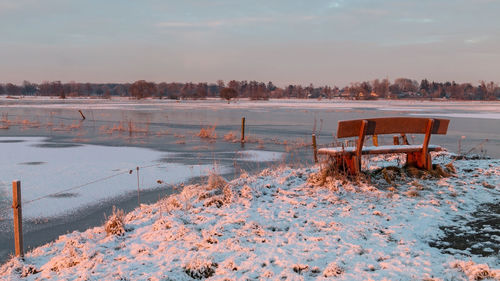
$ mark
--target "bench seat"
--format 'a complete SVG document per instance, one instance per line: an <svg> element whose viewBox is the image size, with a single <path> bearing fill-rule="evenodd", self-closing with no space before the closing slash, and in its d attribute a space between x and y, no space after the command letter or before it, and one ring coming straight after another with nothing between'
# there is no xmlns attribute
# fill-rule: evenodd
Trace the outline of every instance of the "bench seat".
<svg viewBox="0 0 500 281"><path fill-rule="evenodd" d="M446 134L448 128L449 120L445 119L422 118L408 117L386 117L382 118L376 118L353 120L339 121L337 131L337 139L357 137L356 145L353 147L339 147L323 148L316 151L320 154L328 155L336 166L337 170L346 172L351 175L355 175L359 173L361 169L361 165L362 155L402 153L406 154L406 165L428 170L432 170L432 160L429 152L443 150L440 146L432 145L428 145L432 134ZM399 136L393 136L394 145L390 145L378 146L378 135L386 135L388 134L400 134L403 139L404 144L399 145ZM409 145L407 141L406 134L425 134L422 145ZM374 146L365 146L365 136L373 136Z"/></svg>
<svg viewBox="0 0 500 281"><path fill-rule="evenodd" d="M387 145L383 146L364 146L362 149L362 154L379 154L402 153L406 153L417 152L422 151L424 145ZM344 147L346 148L338 147L332 147L330 148L322 148L318 150L318 154L324 154L333 156L340 155L346 155L350 154L354 155L356 152L356 147ZM428 151L440 151L444 149L437 145L428 145Z"/></svg>

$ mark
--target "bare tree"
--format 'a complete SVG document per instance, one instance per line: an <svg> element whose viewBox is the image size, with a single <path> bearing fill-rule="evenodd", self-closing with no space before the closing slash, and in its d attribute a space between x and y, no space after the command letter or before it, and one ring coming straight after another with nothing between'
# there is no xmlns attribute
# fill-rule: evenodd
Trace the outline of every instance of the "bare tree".
<svg viewBox="0 0 500 281"><path fill-rule="evenodd" d="M24 80L23 83L22 89L22 93L25 95L34 95L36 93L37 89L37 85L26 80Z"/></svg>
<svg viewBox="0 0 500 281"><path fill-rule="evenodd" d="M398 86L401 92L416 92L419 86L417 81L406 78L397 78L394 82L394 84Z"/></svg>
<svg viewBox="0 0 500 281"><path fill-rule="evenodd" d="M223 80L217 80L216 83L220 90L225 87L225 84Z"/></svg>
<svg viewBox="0 0 500 281"><path fill-rule="evenodd" d="M388 95L389 91L389 86L390 84L388 79L384 79L381 81L378 80L380 79L377 79L372 82L372 86L373 90L380 98L384 98Z"/></svg>
<svg viewBox="0 0 500 281"><path fill-rule="evenodd" d="M195 96L195 98L200 99L206 99L206 98L208 94L208 87L207 83L198 83L196 87Z"/></svg>
<svg viewBox="0 0 500 281"><path fill-rule="evenodd" d="M11 83L7 83L5 87L5 89L8 95L20 95L21 93L21 89L20 87L16 85Z"/></svg>
<svg viewBox="0 0 500 281"><path fill-rule="evenodd" d="M223 88L220 92L220 97L227 100L228 102L229 104L230 102L230 100L237 97L238 94L236 90L232 88Z"/></svg>
<svg viewBox="0 0 500 281"><path fill-rule="evenodd" d="M156 84L152 82L147 82L144 80L138 80L131 85L129 89L131 96L137 98L135 99L140 99L153 96L156 92Z"/></svg>

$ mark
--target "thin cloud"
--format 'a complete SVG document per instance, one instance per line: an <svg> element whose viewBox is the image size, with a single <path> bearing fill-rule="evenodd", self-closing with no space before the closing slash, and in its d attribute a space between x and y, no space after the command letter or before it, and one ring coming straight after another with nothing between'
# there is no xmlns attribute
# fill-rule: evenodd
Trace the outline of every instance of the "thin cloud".
<svg viewBox="0 0 500 281"><path fill-rule="evenodd" d="M215 27L219 26L224 25L224 21L212 21L196 22L176 21L168 21L166 22L160 22L155 24L157 27L174 28L199 27Z"/></svg>
<svg viewBox="0 0 500 281"><path fill-rule="evenodd" d="M400 22L413 23L431 23L435 22L434 19L428 18L403 18L399 19Z"/></svg>
<svg viewBox="0 0 500 281"><path fill-rule="evenodd" d="M483 42L487 40L488 38L488 36L480 36L482 37L477 37L465 39L464 42L464 43L469 44L478 44Z"/></svg>
<svg viewBox="0 0 500 281"><path fill-rule="evenodd" d="M283 23L302 22L307 22L316 20L319 17L312 15L302 15L298 16L292 15L286 15L288 16L262 17L246 17L240 18L228 19L205 21L171 21L159 22L155 24L156 27L165 28L212 28L232 26L239 26L259 24L268 23L274 23L279 22Z"/></svg>
<svg viewBox="0 0 500 281"><path fill-rule="evenodd" d="M384 42L378 45L385 47L398 47L405 46L418 45L422 45L433 44L443 42L443 38L436 37L434 36L435 37L419 38L406 39L394 40L389 40Z"/></svg>
<svg viewBox="0 0 500 281"><path fill-rule="evenodd" d="M328 4L328 8L332 9L336 9L341 8L342 4L345 1L341 0L335 0L337 1L332 1Z"/></svg>

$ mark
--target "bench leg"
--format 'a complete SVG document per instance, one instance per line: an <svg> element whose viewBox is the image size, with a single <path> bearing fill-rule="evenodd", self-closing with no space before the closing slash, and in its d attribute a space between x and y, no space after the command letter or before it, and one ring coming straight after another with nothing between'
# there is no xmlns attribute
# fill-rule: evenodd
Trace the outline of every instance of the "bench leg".
<svg viewBox="0 0 500 281"><path fill-rule="evenodd" d="M407 153L407 165L416 167L422 169L431 170L432 168L432 162L431 158L430 153L423 154L425 153L421 152L410 152L412 153Z"/></svg>
<svg viewBox="0 0 500 281"><path fill-rule="evenodd" d="M357 175L360 171L360 162L356 156L352 155L342 155L344 156L337 157L337 169L340 171L346 171L348 175Z"/></svg>

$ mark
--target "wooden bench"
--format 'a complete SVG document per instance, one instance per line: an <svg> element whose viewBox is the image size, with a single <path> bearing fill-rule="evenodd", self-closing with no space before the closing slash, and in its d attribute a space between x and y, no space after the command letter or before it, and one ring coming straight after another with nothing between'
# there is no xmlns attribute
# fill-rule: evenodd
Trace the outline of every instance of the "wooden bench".
<svg viewBox="0 0 500 281"><path fill-rule="evenodd" d="M355 175L360 172L361 164L361 156L367 154L378 154L405 153L407 156L407 165L414 166L428 170L432 170L432 164L431 157L429 152L442 150L441 146L429 145L431 134L446 134L450 120L444 119L416 118L408 117L390 117L388 118L380 118L340 121L338 122L337 138L357 137L356 147L344 147L322 148L318 150L318 154L324 154L334 158L337 168L344 169L351 175ZM405 143L402 145L395 141L395 145L378 146L377 135L382 135L385 134L401 134ZM408 145L406 139L406 134L425 134L423 144L419 145ZM374 136L374 142L375 146L364 146L365 136ZM395 136L395 140L400 138Z"/></svg>

